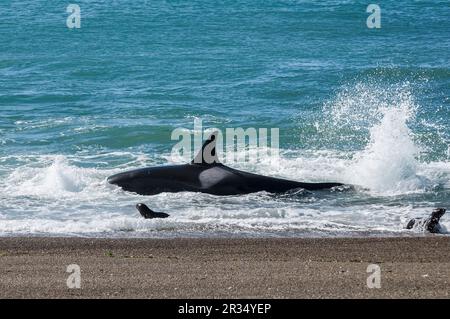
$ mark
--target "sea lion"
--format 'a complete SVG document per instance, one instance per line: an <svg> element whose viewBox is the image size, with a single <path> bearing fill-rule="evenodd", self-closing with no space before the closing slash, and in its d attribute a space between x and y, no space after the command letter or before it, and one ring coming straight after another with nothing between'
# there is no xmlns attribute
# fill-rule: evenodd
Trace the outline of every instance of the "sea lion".
<svg viewBox="0 0 450 319"><path fill-rule="evenodd" d="M423 231L427 231L431 233L441 233L442 231L442 227L439 223L441 217L445 214L446 210L447 209L440 208L436 208L431 214L428 218L417 218L411 219L408 223L406 227L406 229L415 229Z"/></svg>
<svg viewBox="0 0 450 319"><path fill-rule="evenodd" d="M145 219L162 218L166 218L170 216L171 215L161 212L155 212L153 211L144 204L142 203L138 203L136 206L136 207L139 212Z"/></svg>

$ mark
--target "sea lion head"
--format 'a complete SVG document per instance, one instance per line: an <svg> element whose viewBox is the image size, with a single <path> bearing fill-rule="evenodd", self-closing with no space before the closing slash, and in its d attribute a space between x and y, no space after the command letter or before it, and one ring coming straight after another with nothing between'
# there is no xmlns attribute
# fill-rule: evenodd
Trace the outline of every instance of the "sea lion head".
<svg viewBox="0 0 450 319"><path fill-rule="evenodd" d="M438 208L434 210L433 211L431 215L432 218L435 218L439 220L446 212L446 209L442 208Z"/></svg>

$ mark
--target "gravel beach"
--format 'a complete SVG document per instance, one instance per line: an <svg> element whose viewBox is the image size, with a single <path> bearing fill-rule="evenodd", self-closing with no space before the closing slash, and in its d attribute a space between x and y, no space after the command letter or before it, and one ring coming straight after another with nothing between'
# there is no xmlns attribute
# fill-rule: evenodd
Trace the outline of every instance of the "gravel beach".
<svg viewBox="0 0 450 319"><path fill-rule="evenodd" d="M0 298L7 298L448 298L450 290L450 238L441 236L426 236L406 238L261 239L107 239L32 237L0 238ZM71 274L67 272L67 265L77 264L81 270L81 289L68 289L67 279ZM371 274L366 271L370 263L380 266L380 288L368 288L367 279Z"/></svg>

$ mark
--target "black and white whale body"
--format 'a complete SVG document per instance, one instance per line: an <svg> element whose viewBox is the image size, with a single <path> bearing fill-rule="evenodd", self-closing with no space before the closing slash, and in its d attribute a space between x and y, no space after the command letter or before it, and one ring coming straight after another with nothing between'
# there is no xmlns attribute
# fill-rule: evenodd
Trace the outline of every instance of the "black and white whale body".
<svg viewBox="0 0 450 319"><path fill-rule="evenodd" d="M142 195L153 195L165 192L199 192L217 195L232 195L245 194L263 191L271 193L281 193L296 189L302 189L313 191L334 188L332 187L343 186L339 183L305 183L270 177L249 173L230 168L220 163L217 157L215 146L217 133L213 133L203 145L201 150L191 163L182 165L163 166L139 169L117 174L108 178L109 183L119 186L126 191L133 192Z"/></svg>

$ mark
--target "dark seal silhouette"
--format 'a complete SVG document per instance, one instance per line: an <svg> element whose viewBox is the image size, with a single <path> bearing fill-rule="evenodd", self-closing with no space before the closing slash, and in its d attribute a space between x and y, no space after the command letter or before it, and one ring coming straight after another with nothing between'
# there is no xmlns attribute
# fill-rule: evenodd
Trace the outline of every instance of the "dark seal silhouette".
<svg viewBox="0 0 450 319"><path fill-rule="evenodd" d="M145 219L162 218L166 218L170 216L171 215L161 212L156 212L152 211L149 207L142 203L138 203L136 206L136 207L139 212Z"/></svg>
<svg viewBox="0 0 450 319"><path fill-rule="evenodd" d="M313 191L334 188L332 187L343 186L339 183L305 183L270 177L249 173L233 169L220 163L216 151L216 141L218 132L214 132L203 145L201 150L190 164L163 166L140 169L117 174L108 178L108 182L112 184L117 185L126 191L133 192L142 195L152 195L164 192L201 192L216 195L236 195L264 191L271 193L284 193L291 190L298 189L302 189Z"/></svg>
<svg viewBox="0 0 450 319"><path fill-rule="evenodd" d="M406 227L406 229L415 229L423 231L427 231L431 233L440 233L442 232L442 228L440 224L439 223L441 217L445 214L446 210L447 209L440 208L436 208L431 214L428 218L415 218L410 220Z"/></svg>

